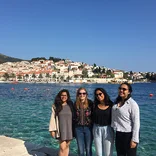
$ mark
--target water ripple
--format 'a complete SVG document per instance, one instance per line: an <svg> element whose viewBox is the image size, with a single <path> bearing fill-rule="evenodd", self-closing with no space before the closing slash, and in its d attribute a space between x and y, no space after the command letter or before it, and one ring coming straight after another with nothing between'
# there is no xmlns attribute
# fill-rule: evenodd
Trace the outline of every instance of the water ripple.
<svg viewBox="0 0 156 156"><path fill-rule="evenodd" d="M0 135L6 135L12 137L19 138L39 145L43 145L54 148L58 148L58 142L50 137L48 130L50 116L51 114L51 106L58 91L64 88L69 90L71 94L71 98L74 102L77 89L82 86L87 88L88 93L90 99L94 99L93 94L94 89L98 87L102 87L106 89L110 96L113 101L114 101L117 95L117 89L119 85L103 84L20 84L16 85L10 84L0 84ZM141 118L140 139L140 143L138 147L138 156L156 156L156 145L155 141L156 135L156 127L155 123L156 119L156 84L133 84L133 95L134 99L138 102L140 109ZM75 148L76 143L74 139L70 147L72 153L76 153L78 148ZM148 96L151 93L155 95L152 97ZM93 145L93 150L95 153L95 149ZM114 156L116 154L114 148Z"/></svg>

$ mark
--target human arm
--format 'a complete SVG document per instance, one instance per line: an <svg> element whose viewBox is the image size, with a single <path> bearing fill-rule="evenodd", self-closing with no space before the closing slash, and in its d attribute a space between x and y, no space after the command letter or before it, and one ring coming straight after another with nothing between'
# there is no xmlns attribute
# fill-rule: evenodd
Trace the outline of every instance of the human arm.
<svg viewBox="0 0 156 156"><path fill-rule="evenodd" d="M54 109L52 106L52 111L49 125L49 130L50 134L54 139L56 136L57 127L56 124L55 113Z"/></svg>
<svg viewBox="0 0 156 156"><path fill-rule="evenodd" d="M138 104L134 101L132 104L131 114L132 124L132 134L131 145L132 149L133 147L134 149L137 144L138 142L139 144L139 137L140 123L140 113Z"/></svg>

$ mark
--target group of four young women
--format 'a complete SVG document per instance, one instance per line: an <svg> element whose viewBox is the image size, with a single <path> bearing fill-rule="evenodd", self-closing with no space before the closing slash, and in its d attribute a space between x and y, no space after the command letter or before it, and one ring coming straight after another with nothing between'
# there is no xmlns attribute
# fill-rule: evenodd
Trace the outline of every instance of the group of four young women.
<svg viewBox="0 0 156 156"><path fill-rule="evenodd" d="M94 139L94 143L96 152L96 156L113 156L114 136L115 133L115 144L116 148L117 156L136 156L137 145L139 142L140 116L138 104L131 98L132 89L131 85L127 83L122 83L118 89L118 96L114 104L111 100L105 89L101 88L96 88L94 92L94 99L93 103L88 97L88 94L86 88L78 88L76 96L76 100L74 104L72 102L68 90L64 89L59 92L55 98L54 104L52 106L52 112L49 126L49 130L53 138L58 138L60 147L59 150L59 156L69 156L69 149L70 141L75 137L77 142L78 148L78 156L92 156L92 144Z"/></svg>

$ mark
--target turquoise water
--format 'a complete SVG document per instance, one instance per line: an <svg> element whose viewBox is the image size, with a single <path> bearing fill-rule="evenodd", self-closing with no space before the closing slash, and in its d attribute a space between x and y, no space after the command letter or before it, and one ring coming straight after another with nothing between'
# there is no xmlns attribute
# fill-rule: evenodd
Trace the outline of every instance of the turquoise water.
<svg viewBox="0 0 156 156"><path fill-rule="evenodd" d="M108 92L112 100L114 100L117 94L118 85L114 84L53 84L0 84L0 135L6 135L12 137L17 138L37 144L53 148L58 148L58 144L57 141L51 138L48 131L49 122L51 111L51 107L54 98L56 94L59 90L65 88L70 90L72 100L75 100L75 96L77 88L83 86L87 88L89 94L89 98L93 100L93 92L96 87L104 87ZM145 83L141 84L133 84L133 97L137 102L139 104L141 115L140 143L138 149L138 156L156 156L156 102L156 83ZM76 153L77 149L76 143L74 139L71 144L71 153ZM151 93L155 95L152 97L148 96ZM95 151L94 146L93 147L93 151ZM27 88L28 90L24 89ZM115 149L114 154L115 156Z"/></svg>

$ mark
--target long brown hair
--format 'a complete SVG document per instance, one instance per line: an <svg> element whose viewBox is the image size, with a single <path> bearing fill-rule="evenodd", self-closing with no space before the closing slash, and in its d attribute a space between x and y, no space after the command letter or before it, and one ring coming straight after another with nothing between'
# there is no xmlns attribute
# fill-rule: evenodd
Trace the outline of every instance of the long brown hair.
<svg viewBox="0 0 156 156"><path fill-rule="evenodd" d="M89 106L88 101L88 97L87 99L88 95L87 90L84 88L82 87L78 89L76 95L76 108L79 109L81 104L81 102L79 97L79 93L82 89L83 90L86 92L86 98L84 102L84 108L88 108L88 104Z"/></svg>

